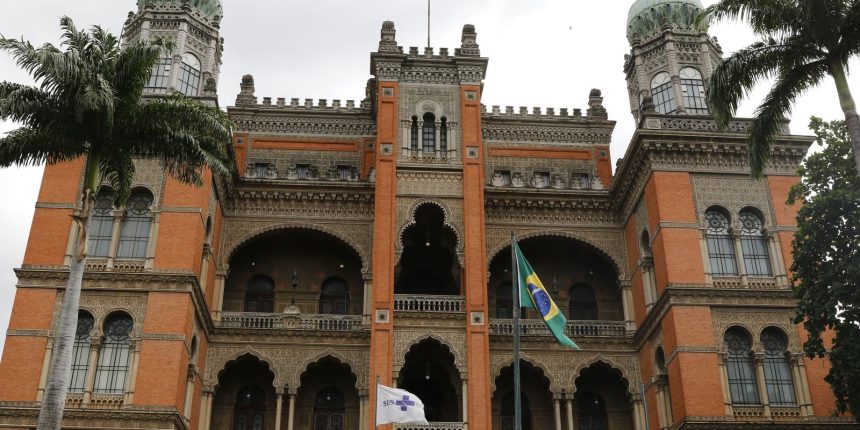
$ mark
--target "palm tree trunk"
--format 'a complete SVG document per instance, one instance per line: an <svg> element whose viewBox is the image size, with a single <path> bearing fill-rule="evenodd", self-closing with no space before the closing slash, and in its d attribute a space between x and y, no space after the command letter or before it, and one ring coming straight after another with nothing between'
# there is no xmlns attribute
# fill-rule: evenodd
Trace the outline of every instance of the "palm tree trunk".
<svg viewBox="0 0 860 430"><path fill-rule="evenodd" d="M837 60L831 65L831 69L836 85L841 107L845 116L845 120L854 154L855 164L858 176L860 174L860 117L857 112L855 103L851 94L843 65Z"/></svg>

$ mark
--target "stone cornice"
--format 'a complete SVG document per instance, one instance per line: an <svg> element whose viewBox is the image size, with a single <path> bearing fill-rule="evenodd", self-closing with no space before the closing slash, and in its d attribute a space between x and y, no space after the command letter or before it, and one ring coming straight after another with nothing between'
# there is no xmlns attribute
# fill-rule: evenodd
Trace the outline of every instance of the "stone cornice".
<svg viewBox="0 0 860 430"><path fill-rule="evenodd" d="M171 428L179 430L188 430L187 423L176 408L151 406L138 406L130 405L119 410L103 409L88 409L66 408L63 414L63 426L70 428L91 428L98 423L98 428L127 429L156 429ZM30 402L0 402L0 427L35 427L39 412L39 404Z"/></svg>
<svg viewBox="0 0 860 430"><path fill-rule="evenodd" d="M577 117L545 116L539 114L511 115L505 115L485 114L482 121L482 131L484 140L488 142L499 141L563 143L583 144L584 143L609 145L615 121L584 119Z"/></svg>
<svg viewBox="0 0 860 430"><path fill-rule="evenodd" d="M245 184L240 188L236 189L221 202L225 215L230 216L272 213L278 209L298 204L308 205L310 211L314 205L320 206L321 213L328 213L335 209L344 213L330 213L334 220L346 217L358 219L367 219L372 218L374 197L373 188L366 183L349 184L337 183L324 183L317 181L299 184L281 184L282 181L277 181L279 186L252 187Z"/></svg>
<svg viewBox="0 0 860 430"><path fill-rule="evenodd" d="M838 429L856 429L860 428L855 420L849 417L803 417L794 421L782 420L776 421L764 420L756 422L743 421L729 416L686 416L676 428L678 430L768 430L776 429L783 430L815 430Z"/></svg>
<svg viewBox="0 0 860 430"><path fill-rule="evenodd" d="M236 124L236 132L262 133L280 135L288 134L293 135L316 136L344 136L363 137L374 136L376 132L376 124L370 110L361 108L353 109L349 108L345 109L332 106L297 106L258 105L254 106L228 107L228 115Z"/></svg>

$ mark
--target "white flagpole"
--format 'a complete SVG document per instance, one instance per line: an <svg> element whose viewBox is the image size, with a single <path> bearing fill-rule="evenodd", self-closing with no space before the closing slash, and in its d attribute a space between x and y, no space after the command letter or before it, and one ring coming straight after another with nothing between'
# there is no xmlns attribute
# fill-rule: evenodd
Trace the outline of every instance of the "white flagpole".
<svg viewBox="0 0 860 430"><path fill-rule="evenodd" d="M520 330L519 319L521 307L520 286L521 281L520 276L517 258L515 250L516 242L515 233L511 230L512 278L513 292L514 298L513 302L515 306L512 311L513 321L514 363L514 409L515 415L514 430L522 430L522 426L521 419L522 411L520 387Z"/></svg>

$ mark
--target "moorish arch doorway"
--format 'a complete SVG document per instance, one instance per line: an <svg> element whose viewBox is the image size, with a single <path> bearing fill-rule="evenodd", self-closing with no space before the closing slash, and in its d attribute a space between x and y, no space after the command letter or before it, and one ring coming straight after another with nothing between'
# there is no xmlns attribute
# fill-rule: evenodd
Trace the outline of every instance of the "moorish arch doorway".
<svg viewBox="0 0 860 430"><path fill-rule="evenodd" d="M628 388L628 382L620 371L603 362L597 362L582 370L575 381L576 391L574 397L574 420L577 430L634 430L634 424L631 403Z"/></svg>
<svg viewBox="0 0 860 430"><path fill-rule="evenodd" d="M414 394L421 399L425 407L425 414L428 422L457 422L463 419L462 407L461 376L455 365L454 357L447 346L434 339L425 339L411 347L405 357L405 364L400 370L397 386Z"/></svg>
<svg viewBox="0 0 860 430"><path fill-rule="evenodd" d="M300 378L300 384L297 391L294 424L294 429L325 430L346 430L359 428L360 412L360 398L356 386L356 376L349 365L332 356L327 356L307 366Z"/></svg>
<svg viewBox="0 0 860 430"><path fill-rule="evenodd" d="M554 428L553 399L550 389L550 382L541 369L524 360L520 360L521 379L522 430L532 430L549 429ZM513 364L503 368L495 380L495 390L492 395L493 430L514 430L514 389Z"/></svg>
<svg viewBox="0 0 860 430"><path fill-rule="evenodd" d="M415 211L414 222L403 231L401 236L402 252L399 262L395 268L395 294L430 295L457 295L461 293L460 278L460 268L456 252L457 238L451 227L445 224L445 213L438 205L426 203L419 206Z"/></svg>
<svg viewBox="0 0 860 430"><path fill-rule="evenodd" d="M270 369L269 364L252 355L245 355L227 364L219 376L212 405L210 430L265 430L273 428L276 396L273 384L274 375Z"/></svg>

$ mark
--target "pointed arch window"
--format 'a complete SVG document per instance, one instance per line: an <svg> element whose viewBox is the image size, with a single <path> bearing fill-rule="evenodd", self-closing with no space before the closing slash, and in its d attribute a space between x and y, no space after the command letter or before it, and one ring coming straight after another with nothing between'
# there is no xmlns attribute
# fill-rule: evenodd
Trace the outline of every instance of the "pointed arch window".
<svg viewBox="0 0 860 430"><path fill-rule="evenodd" d="M729 230L729 219L721 210L714 208L706 210L705 217L707 228L705 235L712 274L716 276L736 276L738 273L734 245Z"/></svg>
<svg viewBox="0 0 860 430"><path fill-rule="evenodd" d="M751 276L772 276L772 272L768 247L767 239L763 231L763 223L761 217L749 210L740 211L739 218L742 227L740 239L746 273Z"/></svg>
<svg viewBox="0 0 860 430"><path fill-rule="evenodd" d="M255 275L248 283L245 298L244 312L274 312L274 293L275 285L273 279L265 275Z"/></svg>
<svg viewBox="0 0 860 430"><path fill-rule="evenodd" d="M760 400L751 351L751 340L748 334L742 329L736 327L728 329L725 333L724 339L727 349L726 363L728 382L732 403L737 404L759 404Z"/></svg>
<svg viewBox="0 0 860 430"><path fill-rule="evenodd" d="M334 387L328 387L319 391L315 397L314 412L314 430L345 430L344 420L345 410L345 404L344 397L340 390Z"/></svg>
<svg viewBox="0 0 860 430"><path fill-rule="evenodd" d="M780 330L773 328L767 328L761 334L760 340L765 352L763 362L765 385L770 405L775 406L796 406L795 392L790 363L787 354L787 343L786 336Z"/></svg>
<svg viewBox="0 0 860 430"><path fill-rule="evenodd" d="M113 207L114 197L112 190L105 188L98 192L93 209L92 217L90 222L87 251L88 255L92 257L109 257L114 225Z"/></svg>
<svg viewBox="0 0 860 430"><path fill-rule="evenodd" d="M178 81L178 90L183 94L187 96L198 96L201 77L201 64L198 58L190 53L187 53L183 55L180 67L180 71Z"/></svg>
<svg viewBox="0 0 860 430"><path fill-rule="evenodd" d="M238 394L234 414L233 430L265 430L265 393L261 388L255 385L249 385L241 389Z"/></svg>
<svg viewBox="0 0 860 430"><path fill-rule="evenodd" d="M152 194L146 191L135 191L127 201L125 217L124 217L120 234L117 257L127 259L146 259L152 221L151 207L153 202Z"/></svg>
<svg viewBox="0 0 860 430"><path fill-rule="evenodd" d="M424 153L434 153L436 149L436 125L435 123L436 119L433 113L428 112L423 115L423 144L422 149Z"/></svg>
<svg viewBox="0 0 860 430"><path fill-rule="evenodd" d="M92 315L85 311L81 310L78 317L75 337L75 341L73 346L71 376L69 387L69 392L83 392L86 387L86 382L89 364L89 356L92 338L92 333L94 326L94 319Z"/></svg>
<svg viewBox="0 0 860 430"><path fill-rule="evenodd" d="M346 281L338 277L334 277L328 279L323 282L321 290L319 310L321 314L330 314L345 315L349 313L349 287Z"/></svg>
<svg viewBox="0 0 860 430"><path fill-rule="evenodd" d="M680 70L679 75L681 80L681 86L683 101L686 113L696 115L706 115L709 113L705 99L705 92L704 85L701 73L697 69L690 67L685 67Z"/></svg>
<svg viewBox="0 0 860 430"><path fill-rule="evenodd" d="M164 92L169 87L172 62L172 59L168 57L159 58L158 62L154 65L150 75L149 81L147 82L146 89L151 91L160 92Z"/></svg>
<svg viewBox="0 0 860 430"><path fill-rule="evenodd" d="M677 112L677 103L674 96L672 80L669 74L665 72L660 72L653 77L651 81L651 93L656 111L662 114L671 114Z"/></svg>
<svg viewBox="0 0 860 430"><path fill-rule="evenodd" d="M130 337L133 327L133 319L128 315L121 312L110 317L104 325L104 341L101 346L95 377L94 393L119 394L124 392L129 369L130 347Z"/></svg>
<svg viewBox="0 0 860 430"><path fill-rule="evenodd" d="M569 314L571 320L597 320L599 314L596 300L593 291L588 285L582 284L577 284L571 287L569 295Z"/></svg>

